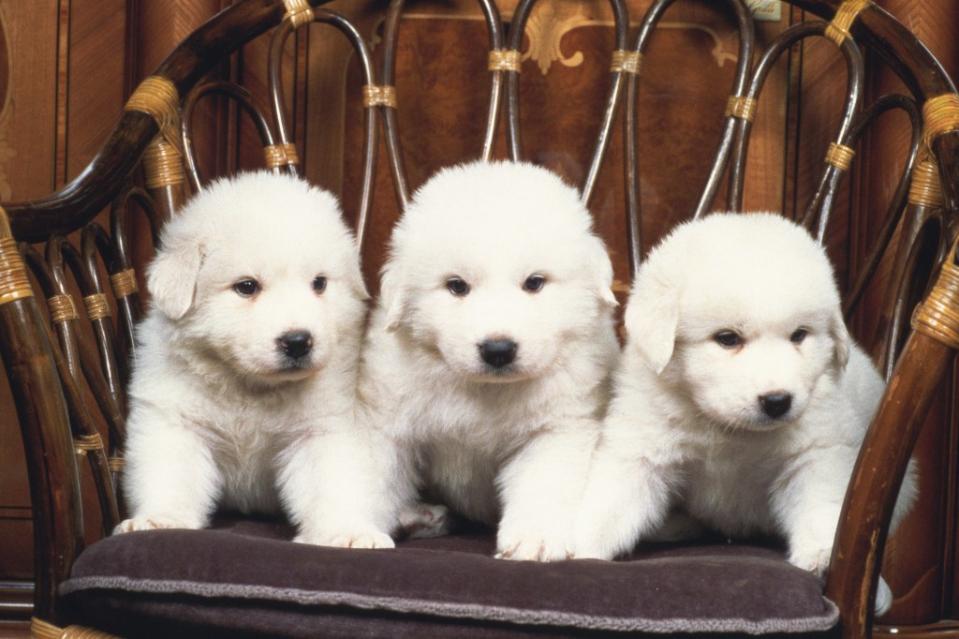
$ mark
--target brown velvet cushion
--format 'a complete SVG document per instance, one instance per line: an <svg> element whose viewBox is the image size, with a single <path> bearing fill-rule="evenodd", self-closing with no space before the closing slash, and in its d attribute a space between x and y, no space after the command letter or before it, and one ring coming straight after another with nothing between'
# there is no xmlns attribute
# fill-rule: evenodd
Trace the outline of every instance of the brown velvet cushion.
<svg viewBox="0 0 959 639"><path fill-rule="evenodd" d="M290 530L282 524L244 520L206 531L170 530L127 534L102 540L83 552L61 590L69 621L129 636L365 636L412 637L603 636L623 633L808 634L828 637L838 621L835 606L822 597L819 579L784 562L781 551L763 547L723 544L646 548L627 561L576 560L546 564L492 560L493 538L487 531L465 532L433 540L410 540L395 550L342 550L289 543Z"/></svg>

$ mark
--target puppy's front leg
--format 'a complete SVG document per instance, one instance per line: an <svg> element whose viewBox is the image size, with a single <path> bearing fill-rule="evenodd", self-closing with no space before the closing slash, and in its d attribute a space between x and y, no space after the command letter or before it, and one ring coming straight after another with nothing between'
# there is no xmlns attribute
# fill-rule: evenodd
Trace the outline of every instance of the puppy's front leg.
<svg viewBox="0 0 959 639"><path fill-rule="evenodd" d="M853 446L833 446L826 448L814 448L793 459L783 470L780 481L771 489L771 506L789 544L789 561L799 567L822 576L828 567L843 500L857 452Z"/></svg>
<svg viewBox="0 0 959 639"><path fill-rule="evenodd" d="M207 525L221 490L221 478L206 442L192 430L180 424L173 424L165 416L146 410L134 411L131 415L129 435L126 447L126 464L124 480L132 517L116 525L115 533L164 528L200 529Z"/></svg>
<svg viewBox="0 0 959 639"><path fill-rule="evenodd" d="M497 557L506 559L547 561L567 559L572 556L571 528L587 474L590 456L596 440L597 424L592 420L584 419L556 430L544 430L519 450L503 469L497 479L503 506L503 513L499 526L497 541Z"/></svg>
<svg viewBox="0 0 959 639"><path fill-rule="evenodd" d="M675 471L672 467L656 465L647 458L630 456L605 442L600 444L593 458L588 479L574 527L574 553L577 558L610 559L627 552L664 522L670 507L670 485L674 480Z"/></svg>
<svg viewBox="0 0 959 639"><path fill-rule="evenodd" d="M333 432L313 433L294 443L281 457L279 478L280 492L289 514L299 531L296 542L339 547L362 548L394 548L394 543L388 533L397 506L394 492L391 488L393 470L396 466L385 444L352 427L352 423L345 423ZM375 442L380 449L370 450Z"/></svg>

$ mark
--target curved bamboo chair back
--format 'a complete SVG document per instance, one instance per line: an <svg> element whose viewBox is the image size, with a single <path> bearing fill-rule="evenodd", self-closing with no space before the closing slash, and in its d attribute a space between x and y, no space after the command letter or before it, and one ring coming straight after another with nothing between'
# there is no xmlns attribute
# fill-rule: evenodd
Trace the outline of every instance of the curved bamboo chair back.
<svg viewBox="0 0 959 639"><path fill-rule="evenodd" d="M57 621L57 589L84 544L79 462L84 457L94 475L103 533L108 534L123 512L117 497L126 410L125 384L137 352L132 330L142 311L139 290L143 280L131 261L131 206L144 215L154 243L162 222L177 212L188 192L204 188L192 146L191 114L198 100L215 93L237 101L254 122L264 148L264 162L272 171L298 173L299 157L286 121L279 71L284 42L293 31L315 21L334 26L347 36L360 60L365 85L358 99L366 110L362 177L356 219L361 242L370 222L378 122L381 118L396 199L403 208L410 198L397 120L396 51L404 0L391 0L387 10L378 84L373 59L355 27L344 16L317 7L322 0L240 0L211 19L184 42L135 91L107 142L82 174L58 192L40 200L6 204L0 219L0 348L17 407L26 453L34 516L36 582L35 611L39 625ZM791 46L811 36L831 41L847 63L849 82L840 126L826 156L819 187L802 220L821 241L825 235L838 186L850 167L859 137L882 114L897 108L908 114L914 135L899 187L889 207L878 238L846 302L847 315L855 311L883 256L891 252L895 268L882 313L887 323L880 361L891 384L865 442L846 501L825 591L840 608L844 637L866 637L869 631L879 563L899 482L936 387L959 346L959 265L956 252L956 213L959 202L959 95L938 62L902 24L868 0L788 0L819 18L790 27L753 62L755 42L751 15L742 0L723 0L731 7L739 37L739 58L712 167L691 219L710 211L724 176L728 182L726 208L741 209L746 152L759 95L773 62ZM615 21L607 98L581 197L589 203L617 115L625 98L625 209L632 271L641 266L639 164L636 136L643 56L658 22L674 0L656 0L642 19L632 49L625 0L610 0ZM506 111L506 147L511 160L523 158L519 92L523 28L535 1L521 0L506 31L493 0L478 0L489 32L489 104L485 134L475 157L491 160L501 111ZM198 83L214 67L243 44L272 29L269 65L270 116L236 83ZM864 45L898 72L912 94L887 96L861 109ZM92 220L106 205L111 205L110 232ZM79 247L64 238L79 230ZM30 244L47 242L45 256ZM135 177L142 160L143 187ZM908 313L919 303L908 330ZM898 227L900 241L890 246Z"/></svg>

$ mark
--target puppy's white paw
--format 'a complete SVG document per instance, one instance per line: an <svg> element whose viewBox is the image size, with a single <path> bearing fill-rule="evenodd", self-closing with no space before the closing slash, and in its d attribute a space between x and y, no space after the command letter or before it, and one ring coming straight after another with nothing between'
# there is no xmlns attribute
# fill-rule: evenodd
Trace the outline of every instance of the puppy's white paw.
<svg viewBox="0 0 959 639"><path fill-rule="evenodd" d="M822 577L828 568L832 550L831 546L825 547L809 547L793 548L789 557L789 562L798 567L814 573L818 576Z"/></svg>
<svg viewBox="0 0 959 639"><path fill-rule="evenodd" d="M127 519L114 526L113 534L118 534L139 531L162 529L197 529L202 526L193 525L182 520L166 516L146 516Z"/></svg>
<svg viewBox="0 0 959 639"><path fill-rule="evenodd" d="M512 560L524 560L545 562L572 559L574 555L561 537L536 534L519 535L499 533L498 537L496 558Z"/></svg>
<svg viewBox="0 0 959 639"><path fill-rule="evenodd" d="M881 617L883 615L891 608L894 597L892 592L886 581L880 576L877 588L877 592L875 602L875 613L877 617Z"/></svg>
<svg viewBox="0 0 959 639"><path fill-rule="evenodd" d="M449 509L444 506L422 503L418 503L405 509L398 517L400 532L410 538L428 538L441 536L449 533L450 525Z"/></svg>
<svg viewBox="0 0 959 639"><path fill-rule="evenodd" d="M367 530L363 531L339 532L324 534L300 534L293 539L294 543L299 543L341 548L366 549L390 549L395 548L395 544L389 535L375 530Z"/></svg>

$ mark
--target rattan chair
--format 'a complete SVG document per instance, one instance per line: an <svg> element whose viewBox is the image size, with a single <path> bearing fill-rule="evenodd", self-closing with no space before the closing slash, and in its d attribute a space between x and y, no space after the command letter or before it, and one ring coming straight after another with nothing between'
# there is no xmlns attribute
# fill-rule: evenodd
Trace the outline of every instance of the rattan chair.
<svg viewBox="0 0 959 639"><path fill-rule="evenodd" d="M853 313L883 256L891 252L895 270L882 312L890 319L879 358L890 385L864 444L848 493L824 592L817 579L788 565L780 552L761 547L714 545L646 549L624 562L573 561L547 565L495 561L490 532L470 530L438 540L404 542L396 552L327 549L290 544L285 523L230 520L212 531L156 531L103 539L84 548L82 517L99 516L105 538L118 520L128 363L137 356L132 329L140 314L139 283L130 255L132 228L146 229L155 239L160 226L203 181L192 151L191 115L196 102L212 92L234 99L253 119L264 145L264 163L274 171L298 172L298 155L285 121L279 73L283 43L292 31L314 21L328 23L347 35L362 63L365 122L363 175L356 218L361 241L369 227L378 126L382 124L397 201L404 206L411 196L396 121L395 58L403 0L391 0L386 12L380 72L354 26L316 0L240 0L189 36L135 91L111 136L81 176L58 192L37 201L5 204L0 226L0 343L24 438L34 517L36 578L34 635L44 637L157 636L175 634L194 636L617 636L621 634L799 633L815 636L866 637L870 630L878 570L895 496L925 413L959 343L959 258L955 246L959 185L959 95L939 64L905 27L868 0L790 0L819 18L795 25L756 57L752 20L743 0L729 0L740 36L738 65L712 170L692 217L710 210L725 176L728 209L741 209L746 151L759 93L775 60L794 43L813 36L838 49L848 65L849 87L840 125L825 160L819 188L803 219L821 241L840 182L854 158L856 141L876 117L891 109L904 109L914 127L910 155L878 240L846 300L846 313ZM618 112L625 117L626 216L633 270L641 261L639 170L636 143L638 77L649 37L672 0L655 1L631 43L625 1L612 0L615 44L604 111L581 198L589 203ZM534 0L521 0L507 31L492 0L479 0L488 27L491 77L486 135L476 157L492 158L500 112L505 112L508 156L522 159L519 46ZM271 30L271 116L264 115L243 88L229 82L200 83L206 74L241 45ZM912 95L887 97L862 107L863 47L869 47L901 77ZM90 464L100 513L83 513L79 464ZM807 607L775 619L770 585ZM922 261L918 242L933 232L938 239L934 266ZM724 591L729 569L755 579ZM109 231L92 220L108 204L111 208ZM144 213L147 224L133 224L132 212ZM89 322L95 341L88 340L82 322ZM685 602L672 595L681 590L694 599ZM78 247L65 237L79 229ZM83 297L83 314L72 290ZM33 245L46 242L45 256Z"/></svg>

